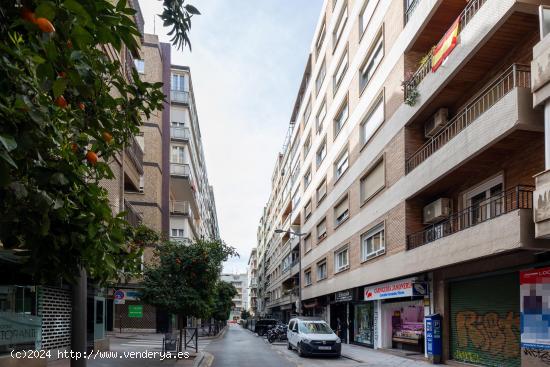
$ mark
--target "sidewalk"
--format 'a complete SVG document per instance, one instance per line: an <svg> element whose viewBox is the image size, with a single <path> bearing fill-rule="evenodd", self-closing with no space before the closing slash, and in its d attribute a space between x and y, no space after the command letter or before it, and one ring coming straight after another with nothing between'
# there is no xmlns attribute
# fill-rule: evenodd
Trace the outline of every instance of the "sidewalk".
<svg viewBox="0 0 550 367"><path fill-rule="evenodd" d="M409 358L392 354L388 352L350 344L342 344L342 356L360 363L364 363L375 366L388 366L411 367L418 367L422 366L427 367L432 365L426 361Z"/></svg>

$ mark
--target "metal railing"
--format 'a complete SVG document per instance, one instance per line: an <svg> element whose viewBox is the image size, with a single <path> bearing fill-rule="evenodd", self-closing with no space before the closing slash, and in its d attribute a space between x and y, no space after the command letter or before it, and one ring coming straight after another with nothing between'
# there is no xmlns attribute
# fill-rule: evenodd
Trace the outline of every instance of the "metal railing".
<svg viewBox="0 0 550 367"><path fill-rule="evenodd" d="M143 157L144 153L140 145L135 137L133 137L129 143L125 148L126 153L130 159L134 164L137 170L141 174L143 174Z"/></svg>
<svg viewBox="0 0 550 367"><path fill-rule="evenodd" d="M451 119L447 123L443 129L430 139L406 160L406 173L409 173L429 157L452 139L511 91L515 88L519 87L524 88L530 88L530 71L529 66L514 64L505 71L486 87L468 104Z"/></svg>
<svg viewBox="0 0 550 367"><path fill-rule="evenodd" d="M516 210L521 209L532 209L533 201L533 193L534 187L530 186L520 185L489 198L480 204L469 207L451 215L449 218L442 222L431 225L423 230L407 236L407 249L411 250L450 235Z"/></svg>
<svg viewBox="0 0 550 367"><path fill-rule="evenodd" d="M413 0L409 5L407 9L405 9L404 20L405 25L407 24L415 10L419 2L419 0Z"/></svg>
<svg viewBox="0 0 550 367"><path fill-rule="evenodd" d="M432 62L433 54L431 50L426 57L426 59L412 75L409 79L404 82L404 100L407 100L413 90L414 91L430 71L432 67ZM474 16L485 3L488 0L470 0L466 6L462 11L460 15L459 28L459 33L463 30ZM416 4L412 4L409 8L413 7L410 14L414 11ZM406 20L408 19L406 14Z"/></svg>
<svg viewBox="0 0 550 367"><path fill-rule="evenodd" d="M172 126L170 131L172 131L170 135L172 139L186 140L190 140L191 134L190 129L185 127L176 127Z"/></svg>
<svg viewBox="0 0 550 367"><path fill-rule="evenodd" d="M141 214L137 212L137 211L131 203L126 200L124 200L124 204L125 218L128 223L133 226L137 226L141 224L143 219Z"/></svg>
<svg viewBox="0 0 550 367"><path fill-rule="evenodd" d="M171 200L170 203L170 213L173 214L181 214L189 216L193 215L192 214L192 209L190 203L187 201L179 201Z"/></svg>
<svg viewBox="0 0 550 367"><path fill-rule="evenodd" d="M173 90L171 90L171 101L174 102L189 104L189 92L187 91Z"/></svg>
<svg viewBox="0 0 550 367"><path fill-rule="evenodd" d="M172 163L174 162L170 163L170 171L171 175L179 176L190 177L191 173L190 167L188 164L180 163Z"/></svg>

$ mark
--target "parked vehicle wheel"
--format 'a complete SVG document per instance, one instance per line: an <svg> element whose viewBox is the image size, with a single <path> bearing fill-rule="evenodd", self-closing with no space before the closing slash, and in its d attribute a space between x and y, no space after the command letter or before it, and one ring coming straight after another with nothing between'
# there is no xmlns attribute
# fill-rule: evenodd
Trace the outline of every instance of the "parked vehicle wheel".
<svg viewBox="0 0 550 367"><path fill-rule="evenodd" d="M268 339L267 337L269 343L273 343L274 342L276 338L274 334L268 335Z"/></svg>
<svg viewBox="0 0 550 367"><path fill-rule="evenodd" d="M287 344L287 348L288 350L292 350L293 349L289 341Z"/></svg>
<svg viewBox="0 0 550 367"><path fill-rule="evenodd" d="M263 329L259 329L258 331L258 335L261 336L265 335L264 334L264 330Z"/></svg>
<svg viewBox="0 0 550 367"><path fill-rule="evenodd" d="M299 356L301 357L305 357L306 355L303 351L300 344L302 343L299 343L297 347L298 353Z"/></svg>

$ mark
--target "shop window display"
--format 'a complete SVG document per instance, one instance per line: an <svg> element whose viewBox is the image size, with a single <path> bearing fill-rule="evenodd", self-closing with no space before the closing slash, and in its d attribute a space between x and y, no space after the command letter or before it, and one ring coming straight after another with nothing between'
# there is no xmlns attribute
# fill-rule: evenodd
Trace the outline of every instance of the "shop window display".
<svg viewBox="0 0 550 367"><path fill-rule="evenodd" d="M392 340L395 347L400 347L407 350L407 346L417 346L420 350L423 346L424 330L424 325L423 321L424 315L424 311L422 305L405 305L398 310L394 310L392 317Z"/></svg>
<svg viewBox="0 0 550 367"><path fill-rule="evenodd" d="M374 304L375 303L371 302L364 303L355 305L354 339L355 342L372 346L374 345Z"/></svg>

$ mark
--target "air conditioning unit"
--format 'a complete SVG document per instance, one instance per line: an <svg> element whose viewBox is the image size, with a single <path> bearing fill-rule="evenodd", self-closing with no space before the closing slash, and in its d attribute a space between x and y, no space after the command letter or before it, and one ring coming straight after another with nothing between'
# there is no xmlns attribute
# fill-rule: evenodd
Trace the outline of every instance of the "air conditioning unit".
<svg viewBox="0 0 550 367"><path fill-rule="evenodd" d="M448 120L448 108L440 108L425 124L424 129L425 137L428 138L433 136L436 134L444 127Z"/></svg>
<svg viewBox="0 0 550 367"><path fill-rule="evenodd" d="M423 208L423 223L426 224L436 223L437 222L448 217L451 213L451 200L448 198L439 198L439 199L429 204Z"/></svg>

